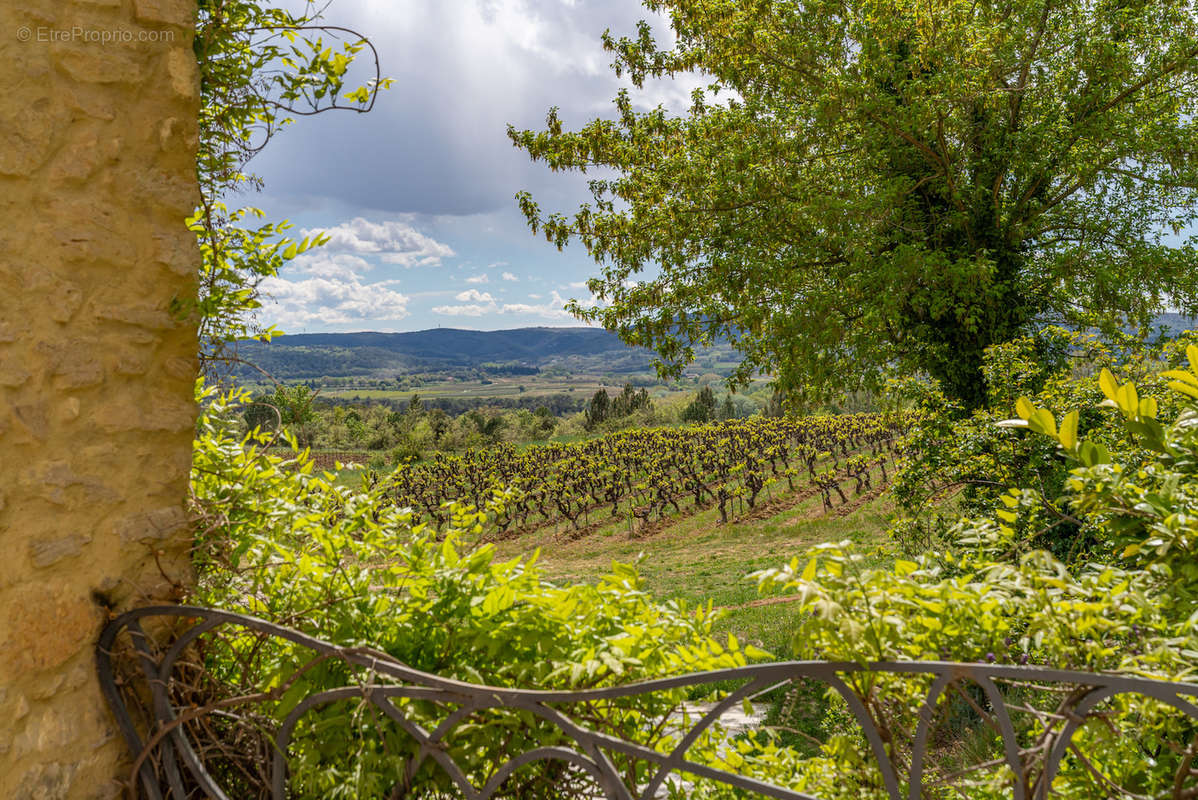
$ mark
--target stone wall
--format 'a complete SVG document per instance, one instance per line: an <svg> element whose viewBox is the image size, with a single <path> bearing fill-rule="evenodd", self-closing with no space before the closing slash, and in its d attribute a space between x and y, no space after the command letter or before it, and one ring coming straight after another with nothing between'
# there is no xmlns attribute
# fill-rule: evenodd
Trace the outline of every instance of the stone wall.
<svg viewBox="0 0 1198 800"><path fill-rule="evenodd" d="M94 677L92 646L110 611L174 596L187 577L183 502L190 463L196 342L194 325L177 322L168 311L172 298L193 294L198 251L183 221L197 202L195 159L198 80L191 42L196 0L27 0L0 4L0 245L0 765L0 798L114 798L128 765Z"/></svg>

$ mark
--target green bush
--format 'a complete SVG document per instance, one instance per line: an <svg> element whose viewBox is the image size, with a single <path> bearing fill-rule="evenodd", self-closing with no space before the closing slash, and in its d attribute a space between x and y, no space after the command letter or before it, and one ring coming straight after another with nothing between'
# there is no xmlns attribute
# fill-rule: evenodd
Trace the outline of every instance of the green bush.
<svg viewBox="0 0 1198 800"><path fill-rule="evenodd" d="M1060 328L1047 328L1039 334L987 348L984 369L991 406L968 414L931 385L911 378L891 383L891 395L917 407L922 419L903 443L904 457L891 490L903 514L893 531L900 546L911 556L945 542L949 530L960 516L988 515L1000 496L1017 487L1036 491L1042 513L1024 533L1017 552L1043 548L1071 564L1109 557L1110 544L1104 541L1101 520L1089 522L1067 512L1061 502L1070 468L1052 441L996 424L1015 415L1015 400L1022 396L1057 415L1078 411L1078 433L1132 460L1147 458L1112 412L1100 405L1104 397L1097 378L1103 369L1116 369L1160 397L1160 418L1174 420L1182 407L1176 397L1166 392L1158 370L1181 362L1184 341L1152 349L1128 341L1118 348Z"/></svg>
<svg viewBox="0 0 1198 800"><path fill-rule="evenodd" d="M596 584L559 586L544 580L535 558L498 562L491 546L474 544L506 497L498 493L489 509L454 507L451 523L442 530L412 524L408 513L390 503L385 476L356 489L337 485L301 454L286 459L262 453L259 434L238 435L234 412L247 398L236 392L219 397L208 391L195 445L193 503L198 521L198 584L192 602L274 620L340 645L373 647L415 668L443 676L498 686L579 689L743 664L764 653L711 637L715 613L674 603L656 603L639 588L635 568L618 564ZM393 726L381 726L358 703L330 705L304 716L291 750L293 797L387 798L404 781L402 769L415 744ZM356 682L347 665L329 660L306 668L311 653L283 641L225 640L206 651L214 695L229 696L288 683L285 695L260 706L266 728L277 724L305 694ZM450 751L469 776L479 778L511 756L535 746L560 743L562 736L553 726L536 724L525 714L511 713L457 729ZM679 689L591 708L590 725L657 747L667 747L677 734L661 723L679 708L686 695ZM508 797L575 797L577 788L540 762L518 772ZM407 786L417 797L450 789L447 778L429 764ZM411 701L402 708L412 722L436 727L433 707ZM620 763L635 778L645 767ZM251 796L257 788L243 785L241 794Z"/></svg>
<svg viewBox="0 0 1198 800"><path fill-rule="evenodd" d="M1021 453L1036 454L1042 446L1063 465L1062 495L1047 512L1041 487L1003 490L987 516L961 519L951 530L952 547L876 569L847 543L822 545L782 567L757 574L762 589L795 593L802 617L794 633L795 657L859 662L931 660L1025 664L1182 680L1192 677L1198 662L1198 390L1198 347L1188 347L1191 370L1166 370L1153 384L1169 386L1168 396L1141 395L1133 382L1119 383L1108 369L1069 392L1072 398L1098 387L1103 424L1090 426L1095 436L1081 435L1082 420L1094 410L1074 408L1060 415L1021 397L1015 404L1020 415L1000 425L1004 436L1020 437ZM1198 751L1198 726L1182 714L1137 696L1122 696L1099 717L1081 727L1075 740L1088 759L1067 758L1053 787L1059 797L1074 798L1121 796L1172 798L1193 779L1188 771ZM849 681L882 731L898 742L914 728L927 684L918 678L856 673ZM1057 513L1069 514L1103 546L1093 557L1064 562L1046 550L1032 547L1037 532L1055 524ZM870 761L861 741L833 725L822 749L846 777L844 785L868 794L877 784L877 773L848 770L851 764ZM953 772L960 749L974 736L979 747L996 740L975 722L962 725L953 746L938 751L940 773ZM970 798L1010 797L1009 777L999 771L972 785ZM1173 409L1171 424L1160 419L1166 405ZM977 416L962 423L968 431L976 430ZM1062 385L1040 391L1061 397Z"/></svg>

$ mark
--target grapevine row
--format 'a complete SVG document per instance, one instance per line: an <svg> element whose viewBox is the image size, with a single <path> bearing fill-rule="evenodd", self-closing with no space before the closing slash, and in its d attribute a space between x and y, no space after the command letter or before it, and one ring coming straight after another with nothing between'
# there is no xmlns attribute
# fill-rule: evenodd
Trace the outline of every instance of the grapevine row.
<svg viewBox="0 0 1198 800"><path fill-rule="evenodd" d="M755 417L681 428L637 429L579 443L539 445L520 451L508 446L469 451L461 455L437 454L430 460L399 467L390 479L395 503L411 507L420 518L441 525L449 520L445 504L456 500L482 509L497 489L515 489L514 497L497 517L500 534L513 534L564 522L578 530L603 519L625 519L643 526L672 514L716 506L724 524L738 511L756 508L763 492L780 483L793 493L805 484L821 494L825 509L848 501L843 484L856 494L872 489L876 472L883 483L889 478L886 465L908 420L900 415L856 414L785 419Z"/></svg>

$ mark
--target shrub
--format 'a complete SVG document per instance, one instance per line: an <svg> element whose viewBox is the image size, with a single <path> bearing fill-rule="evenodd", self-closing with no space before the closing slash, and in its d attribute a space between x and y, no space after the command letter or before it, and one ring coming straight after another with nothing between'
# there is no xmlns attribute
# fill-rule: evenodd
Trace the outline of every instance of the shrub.
<svg viewBox="0 0 1198 800"><path fill-rule="evenodd" d="M639 587L635 568L620 564L594 585L556 585L544 579L534 557L499 562L492 547L475 543L507 498L500 492L486 510L454 506L450 524L441 530L412 524L409 513L388 501L388 479L376 476L357 489L337 485L300 452L285 458L262 453L259 433L239 435L232 415L247 396L234 392L219 397L207 390L194 453L193 505L199 522L197 549L198 584L191 601L285 624L336 644L373 647L417 669L487 685L578 689L735 665L765 654L712 638L713 612L653 601ZM305 715L291 748L292 797L385 798L393 793L415 744L392 727L385 731L356 704L333 704ZM355 677L340 662L309 663L309 651L285 641L230 640L206 652L211 694L220 698L289 682L286 694L261 706L264 715L231 739L254 738L278 723L306 693L354 683ZM514 753L561 741L561 732L514 712L478 725L461 726L452 740L452 754L469 776L485 774ZM675 735L660 723L678 710L685 694L679 690L632 698L593 710L593 725L653 746L666 747ZM513 777L512 797L570 797L576 789L541 761ZM418 797L450 789L447 778L429 764L406 787ZM402 709L413 723L436 726L434 710L414 701ZM262 789L249 783L234 794L252 797Z"/></svg>
<svg viewBox="0 0 1198 800"><path fill-rule="evenodd" d="M1043 548L1071 564L1108 556L1101 527L1068 513L1060 501L1070 469L1052 441L996 424L1016 414L1015 399L1021 396L1059 416L1076 410L1079 434L1133 460L1147 457L1110 410L1099 405L1104 397L1097 378L1102 369L1117 369L1160 397L1160 419L1174 420L1181 409L1177 396L1168 394L1156 370L1180 362L1184 342L1151 349L1129 343L1115 349L1090 337L1050 327L1038 335L987 348L984 368L991 406L966 414L961 406L948 400L935 386L911 378L891 383L891 397L902 398L920 411L921 423L913 428L903 446L904 457L891 491L904 514L892 531L907 554L918 554L929 545L943 542L957 516L987 515L1001 496L1014 487L1036 490L1045 520L1023 532L1031 538L1022 548Z"/></svg>
<svg viewBox="0 0 1198 800"><path fill-rule="evenodd" d="M957 550L938 550L879 569L847 543L823 545L781 567L756 574L762 589L796 593L802 618L794 634L795 657L853 661L940 660L1038 665L1185 680L1198 661L1198 386L1198 347L1190 346L1190 370L1166 370L1153 384L1168 383L1169 398L1141 395L1133 382L1119 383L1108 369L1065 396L1076 397L1095 383L1103 398L1102 423L1090 426L1095 436L1081 435L1082 420L1094 410L1074 408L1061 415L1021 397L1016 404L1020 416L1002 425L1003 436L1018 437L1024 454L1037 454L1043 446L1063 465L1062 495L1048 511L1040 487L1002 491L988 516L962 519L950 531ZM1076 739L1087 758L1067 759L1054 786L1057 797L1080 798L1113 796L1182 797L1198 750L1198 725L1183 715L1139 696L1123 696L1098 719L1081 727ZM911 677L860 674L851 683L881 730L896 737L914 729L926 685ZM1057 513L1068 513L1103 546L1090 556L1065 563L1046 550L1032 548L1037 533L1056 523ZM859 739L832 734L821 750L841 768L869 758ZM974 786L970 797L1009 797L1009 776L997 774ZM1167 404L1175 410L1171 424L1159 416ZM944 764L954 765L952 752L939 753ZM864 791L877 779L866 776L858 786ZM977 416L963 424L975 431Z"/></svg>

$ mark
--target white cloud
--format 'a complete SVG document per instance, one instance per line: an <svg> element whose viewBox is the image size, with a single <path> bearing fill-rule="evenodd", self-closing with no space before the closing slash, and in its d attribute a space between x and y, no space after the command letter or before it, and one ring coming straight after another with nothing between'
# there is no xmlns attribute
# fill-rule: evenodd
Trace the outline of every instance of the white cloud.
<svg viewBox="0 0 1198 800"><path fill-rule="evenodd" d="M448 305L436 306L431 309L432 313L451 316L464 316L479 317L491 313L495 313L496 308L493 302L485 306L476 304L454 305Z"/></svg>
<svg viewBox="0 0 1198 800"><path fill-rule="evenodd" d="M571 282L566 285L566 288L573 290L581 290L587 288L587 282L583 281L574 281L576 282Z"/></svg>
<svg viewBox="0 0 1198 800"><path fill-rule="evenodd" d="M451 247L420 232L403 220L387 220L376 223L361 217L357 217L349 221L322 231L330 237L323 250L333 253L354 253L378 256L382 261L406 267L425 266L439 266L442 259L456 255ZM320 229L306 229L301 232L305 236L321 233Z"/></svg>
<svg viewBox="0 0 1198 800"><path fill-rule="evenodd" d="M557 291L553 291L549 300L541 303L506 303L497 309L498 313L505 314L515 314L539 317L552 320L575 320L574 316L564 308L567 301ZM584 307L590 307L597 304L596 300L592 297L579 302ZM540 295L530 295L528 299L535 300L541 299Z"/></svg>
<svg viewBox="0 0 1198 800"><path fill-rule="evenodd" d="M324 252L323 248L318 248L295 258L287 263L283 270L288 274L296 273L312 277L319 277L334 280L359 280L363 274L373 269L373 265L361 257L347 253Z"/></svg>
<svg viewBox="0 0 1198 800"><path fill-rule="evenodd" d="M471 284L485 284L489 283L489 277L485 274L471 276L466 278L464 282Z"/></svg>
<svg viewBox="0 0 1198 800"><path fill-rule="evenodd" d="M532 316L550 320L574 320L573 315L563 309L567 300L554 290L549 300L539 303L500 303L490 294L471 289L458 293L455 297L462 305L443 305L432 308L433 312L441 315L478 317L491 314ZM596 301L592 298L583 302L584 306L594 305ZM529 295L530 300L542 300L542 295Z"/></svg>
<svg viewBox="0 0 1198 800"><path fill-rule="evenodd" d="M519 278L514 274L508 271L504 271L501 276L504 281L517 282L519 281Z"/></svg>
<svg viewBox="0 0 1198 800"><path fill-rule="evenodd" d="M408 316L409 297L389 287L394 281L365 284L355 275L347 278L319 276L294 281L276 277L263 280L261 290L267 298L261 313L265 322L278 325L285 331L314 323L325 324L342 324L369 320L368 326L377 330L379 321L397 321Z"/></svg>

